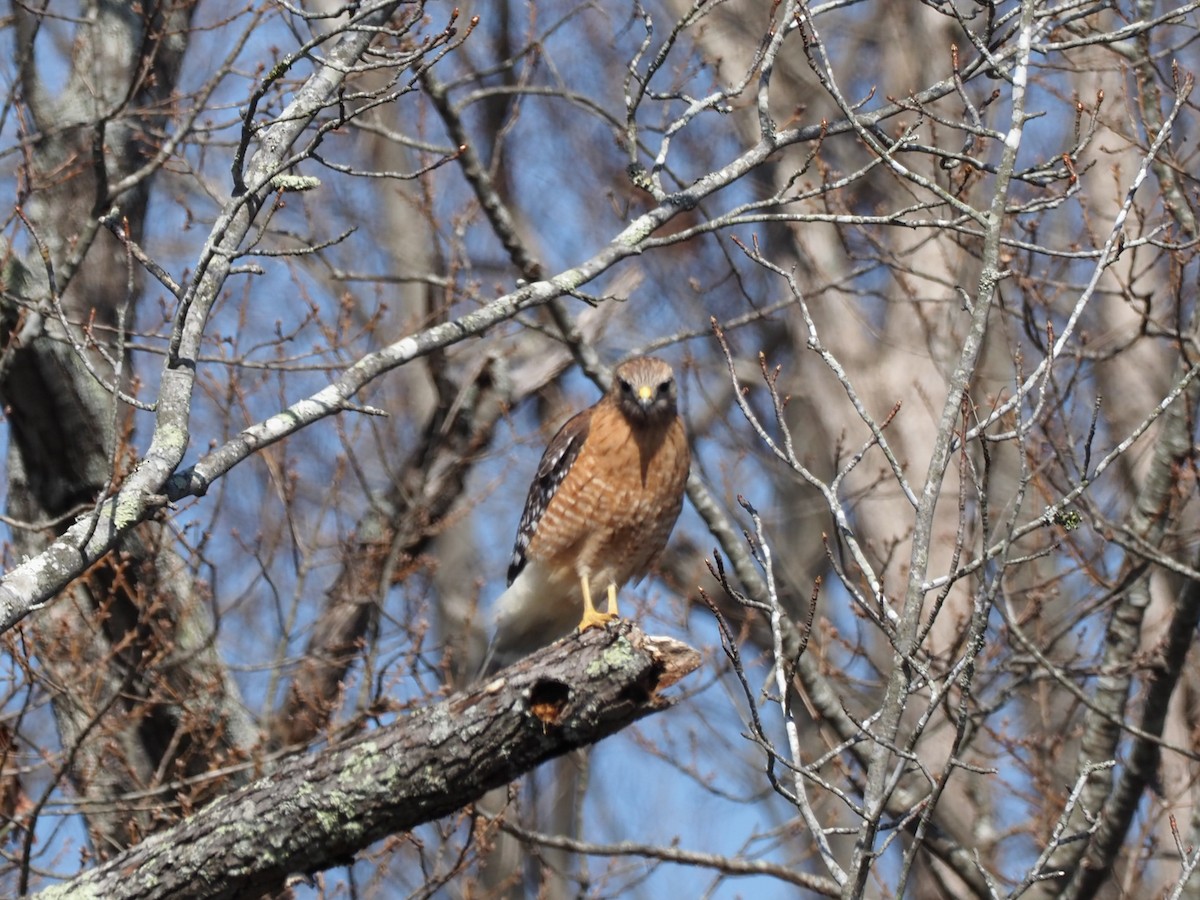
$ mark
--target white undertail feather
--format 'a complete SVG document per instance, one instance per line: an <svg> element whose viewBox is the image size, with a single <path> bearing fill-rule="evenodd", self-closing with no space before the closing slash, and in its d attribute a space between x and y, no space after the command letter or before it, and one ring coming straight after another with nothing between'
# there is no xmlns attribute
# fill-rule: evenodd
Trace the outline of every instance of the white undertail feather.
<svg viewBox="0 0 1200 900"><path fill-rule="evenodd" d="M488 652L487 671L495 671L570 633L579 622L582 608L578 585L573 577L565 583L551 578L542 564L535 560L529 560L512 583L496 602L493 613L494 619L493 640Z"/></svg>

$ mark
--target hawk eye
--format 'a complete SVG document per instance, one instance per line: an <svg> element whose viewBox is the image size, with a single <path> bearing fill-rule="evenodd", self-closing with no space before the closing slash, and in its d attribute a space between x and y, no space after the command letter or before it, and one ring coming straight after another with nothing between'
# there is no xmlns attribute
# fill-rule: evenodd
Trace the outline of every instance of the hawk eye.
<svg viewBox="0 0 1200 900"><path fill-rule="evenodd" d="M633 395L633 388L632 384L628 381L621 379L620 382L620 387L623 393L629 395Z"/></svg>
<svg viewBox="0 0 1200 900"><path fill-rule="evenodd" d="M658 391L659 396L665 396L669 394L671 383L670 381L665 381L659 384Z"/></svg>

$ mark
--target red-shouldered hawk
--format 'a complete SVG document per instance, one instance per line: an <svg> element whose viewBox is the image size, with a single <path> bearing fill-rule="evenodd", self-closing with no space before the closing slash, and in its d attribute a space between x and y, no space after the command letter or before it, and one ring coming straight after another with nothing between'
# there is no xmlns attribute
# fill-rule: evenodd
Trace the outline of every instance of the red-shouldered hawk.
<svg viewBox="0 0 1200 900"><path fill-rule="evenodd" d="M573 416L551 440L541 460L525 504L508 573L508 588L497 601L491 667L503 666L568 633L576 623L579 630L601 625L617 617L617 590L629 581L643 577L665 546L680 511L691 458L682 422L676 411L676 385L671 367L661 359L637 356L616 367L611 388L597 404ZM592 597L607 591L607 612L596 610Z"/></svg>

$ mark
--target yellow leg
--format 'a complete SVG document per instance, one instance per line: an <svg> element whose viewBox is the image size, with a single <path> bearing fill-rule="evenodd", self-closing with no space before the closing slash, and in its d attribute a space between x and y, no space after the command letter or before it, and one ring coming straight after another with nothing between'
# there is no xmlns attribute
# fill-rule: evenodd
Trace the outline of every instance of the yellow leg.
<svg viewBox="0 0 1200 900"><path fill-rule="evenodd" d="M617 617L615 610L615 585L609 585L609 612L601 613L595 607L592 600L588 579L585 575L581 580L581 584L584 607L582 618L578 627L580 632L596 627L602 627Z"/></svg>

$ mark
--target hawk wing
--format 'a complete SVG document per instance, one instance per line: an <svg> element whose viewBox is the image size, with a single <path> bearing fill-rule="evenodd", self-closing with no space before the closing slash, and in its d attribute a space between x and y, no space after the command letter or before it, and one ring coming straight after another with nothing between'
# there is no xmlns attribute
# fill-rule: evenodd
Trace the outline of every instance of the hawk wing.
<svg viewBox="0 0 1200 900"><path fill-rule="evenodd" d="M587 438L591 421L592 409L587 409L575 415L560 428L545 450L530 488L521 518L507 575L507 583L511 586L526 564L526 551L541 519L557 490L571 468Z"/></svg>

